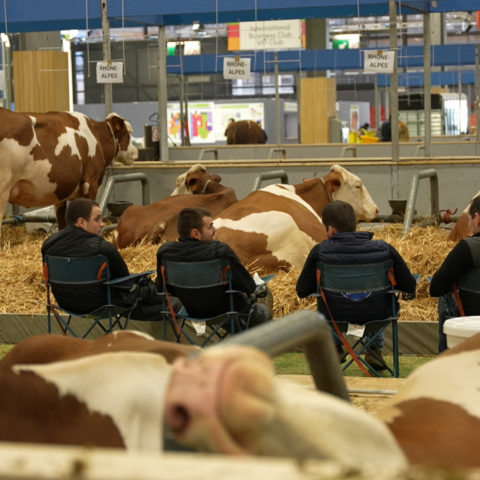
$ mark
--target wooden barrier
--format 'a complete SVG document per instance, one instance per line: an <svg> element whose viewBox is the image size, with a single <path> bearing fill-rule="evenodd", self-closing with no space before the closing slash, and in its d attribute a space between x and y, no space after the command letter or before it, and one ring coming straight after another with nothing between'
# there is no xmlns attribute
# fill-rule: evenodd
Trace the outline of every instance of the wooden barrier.
<svg viewBox="0 0 480 480"><path fill-rule="evenodd" d="M304 480L369 480L373 478L377 480L450 480L454 478L460 480L480 480L480 470L461 471L428 468L411 468L403 472L381 471L377 470L361 472L346 469L333 462L319 461L306 461L300 464L291 459L262 457L238 457L214 455L177 453L151 454L130 452L126 453L122 450L40 445L13 443L0 443L0 480L133 480L243 480L247 479Z"/></svg>

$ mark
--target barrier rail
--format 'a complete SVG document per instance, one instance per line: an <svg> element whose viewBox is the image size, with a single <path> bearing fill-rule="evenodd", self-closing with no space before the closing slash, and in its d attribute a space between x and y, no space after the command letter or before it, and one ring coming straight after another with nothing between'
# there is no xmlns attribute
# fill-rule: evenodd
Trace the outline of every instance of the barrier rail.
<svg viewBox="0 0 480 480"><path fill-rule="evenodd" d="M407 201L406 211L403 226L403 236L405 236L411 226L415 210L415 204L418 191L419 179L430 178L430 189L431 211L432 216L438 217L439 211L439 195L437 171L434 169L427 169L415 174L412 180L409 197Z"/></svg>
<svg viewBox="0 0 480 480"><path fill-rule="evenodd" d="M283 170L274 170L276 171L266 172L261 174L256 177L252 190L253 191L258 190L261 184L264 180L279 179L282 184L288 184L288 174Z"/></svg>
<svg viewBox="0 0 480 480"><path fill-rule="evenodd" d="M198 159L199 161L203 160L206 153L213 153L214 160L218 160L218 149L214 148L209 148L211 149L202 149L200 152Z"/></svg>

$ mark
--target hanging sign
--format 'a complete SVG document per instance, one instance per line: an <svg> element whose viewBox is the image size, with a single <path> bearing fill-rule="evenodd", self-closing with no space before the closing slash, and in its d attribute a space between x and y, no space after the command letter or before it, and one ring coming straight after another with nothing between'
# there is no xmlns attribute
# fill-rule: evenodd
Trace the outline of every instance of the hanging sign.
<svg viewBox="0 0 480 480"><path fill-rule="evenodd" d="M123 83L123 62L97 62L96 67L97 79L97 83Z"/></svg>
<svg viewBox="0 0 480 480"><path fill-rule="evenodd" d="M395 50L364 50L364 72L383 73L393 73L394 64L395 60Z"/></svg>
<svg viewBox="0 0 480 480"><path fill-rule="evenodd" d="M223 75L225 79L242 79L246 80L250 79L251 74L250 70L251 58L228 57L224 57L223 71Z"/></svg>

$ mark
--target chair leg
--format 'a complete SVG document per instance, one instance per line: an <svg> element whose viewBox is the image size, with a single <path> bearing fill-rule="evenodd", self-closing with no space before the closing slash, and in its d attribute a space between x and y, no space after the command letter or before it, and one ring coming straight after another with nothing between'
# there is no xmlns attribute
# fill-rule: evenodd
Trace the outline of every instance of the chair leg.
<svg viewBox="0 0 480 480"><path fill-rule="evenodd" d="M397 378L399 377L400 372L399 363L398 340L398 327L397 320L393 320L395 321L392 321L392 340L393 362L393 376Z"/></svg>

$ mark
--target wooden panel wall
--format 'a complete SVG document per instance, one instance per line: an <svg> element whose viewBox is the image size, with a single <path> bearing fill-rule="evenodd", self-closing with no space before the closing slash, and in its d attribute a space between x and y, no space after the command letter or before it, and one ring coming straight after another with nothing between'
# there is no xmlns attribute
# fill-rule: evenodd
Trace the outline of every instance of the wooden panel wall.
<svg viewBox="0 0 480 480"><path fill-rule="evenodd" d="M35 51L19 51L13 52L13 71L14 93L15 110L19 112L26 111L36 112L57 111L64 111L69 110L68 58L68 53L52 50L37 50Z"/></svg>
<svg viewBox="0 0 480 480"><path fill-rule="evenodd" d="M335 115L336 105L336 84L335 79L324 77L315 77L311 78L302 78L300 85L300 143L304 144L313 143L328 143L329 139L329 118Z"/></svg>

